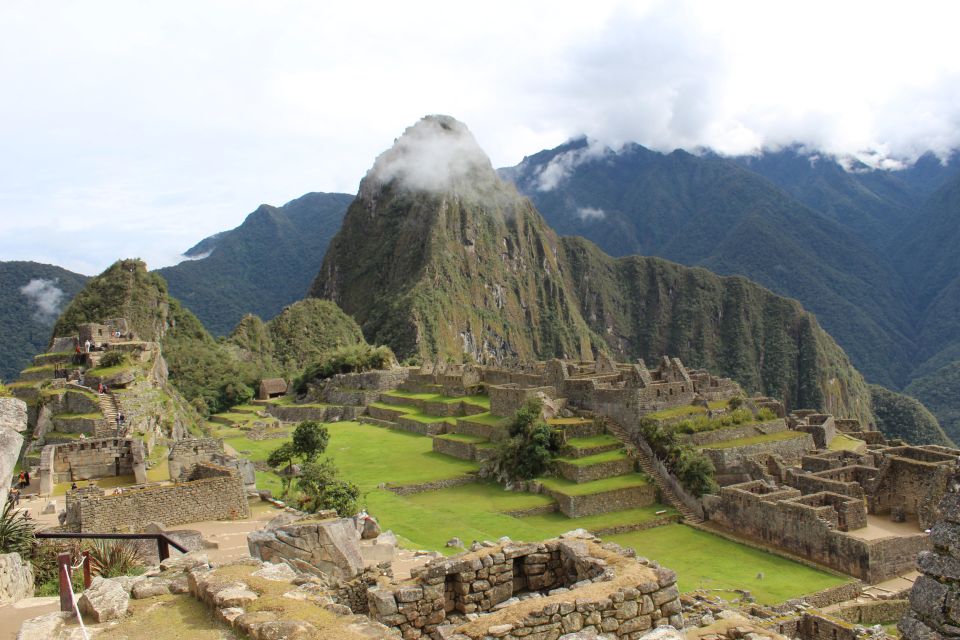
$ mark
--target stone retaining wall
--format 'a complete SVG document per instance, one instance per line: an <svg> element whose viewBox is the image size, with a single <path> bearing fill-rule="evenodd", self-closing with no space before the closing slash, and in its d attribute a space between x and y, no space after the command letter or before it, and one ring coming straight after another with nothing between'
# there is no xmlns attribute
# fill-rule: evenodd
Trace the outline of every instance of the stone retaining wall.
<svg viewBox="0 0 960 640"><path fill-rule="evenodd" d="M746 472L745 462L748 457L760 454L766 454L779 455L787 464L799 462L803 455L814 448L813 438L809 433L802 436L785 440L761 442L741 446L721 448L704 448L703 452L709 457L719 475L730 474L741 474Z"/></svg>
<svg viewBox="0 0 960 640"><path fill-rule="evenodd" d="M475 445L472 443L446 439L439 437L432 438L432 449L435 452L465 460L473 460L476 458Z"/></svg>
<svg viewBox="0 0 960 640"><path fill-rule="evenodd" d="M908 599L891 599L878 601L858 603L839 607L834 613L838 617L852 623L868 626L879 624L885 624L900 620L911 607Z"/></svg>
<svg viewBox="0 0 960 640"><path fill-rule="evenodd" d="M431 436L446 433L451 426L445 421L429 423L422 422L405 416L400 416L396 421L396 429L411 433L427 436Z"/></svg>
<svg viewBox="0 0 960 640"><path fill-rule="evenodd" d="M681 440L698 447L711 445L726 441L739 439L754 436L760 434L766 434L786 431L787 427L784 420L779 419L772 421L746 424L691 434L681 434Z"/></svg>
<svg viewBox="0 0 960 640"><path fill-rule="evenodd" d="M366 407L359 406L333 405L318 407L290 405L283 406L274 404L266 404L266 411L283 422L299 422L307 420L314 420L322 422L327 422L343 420L355 420L366 411Z"/></svg>
<svg viewBox="0 0 960 640"><path fill-rule="evenodd" d="M386 488L395 494L401 496L411 495L419 493L469 484L477 482L477 476L470 474L418 484L414 484L398 486L393 486L387 485Z"/></svg>
<svg viewBox="0 0 960 640"><path fill-rule="evenodd" d="M65 525L68 529L95 532L114 532L141 531L150 523L159 522L168 527L200 521L244 519L249 517L249 509L241 477L237 470L205 463L197 464L188 481L169 485L126 489L120 494L107 495L100 489L93 487L67 492L67 520Z"/></svg>
<svg viewBox="0 0 960 640"><path fill-rule="evenodd" d="M649 506L656 502L656 488L651 485L645 485L614 490L596 494L577 496L571 496L548 490L549 494L557 501L560 511L570 518L574 518L610 512Z"/></svg>
<svg viewBox="0 0 960 640"><path fill-rule="evenodd" d="M573 463L558 460L554 462L559 475L568 480L578 483L583 483L628 474L634 470L634 460L630 458L622 458L590 465L578 465Z"/></svg>

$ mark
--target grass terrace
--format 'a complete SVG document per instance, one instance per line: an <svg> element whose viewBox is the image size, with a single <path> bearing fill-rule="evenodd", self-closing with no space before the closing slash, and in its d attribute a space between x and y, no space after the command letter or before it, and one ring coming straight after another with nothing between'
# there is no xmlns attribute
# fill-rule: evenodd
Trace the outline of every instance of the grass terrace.
<svg viewBox="0 0 960 640"><path fill-rule="evenodd" d="M711 533L678 524L641 531L609 536L604 539L635 548L638 554L655 560L677 572L680 592L686 592L701 588L730 590L746 589L762 604L773 604L848 582L852 579L809 567L778 556L731 541Z"/></svg>
<svg viewBox="0 0 960 640"><path fill-rule="evenodd" d="M477 444L488 443L487 439L482 437L462 434L444 434L433 437L451 441L473 444Z"/></svg>
<svg viewBox="0 0 960 640"><path fill-rule="evenodd" d="M510 418L505 418L494 415L488 412L457 418L460 420L491 426L505 426L510 423Z"/></svg>
<svg viewBox="0 0 960 640"><path fill-rule="evenodd" d="M438 393L419 393L396 390L382 394L386 397L393 397L426 401L450 403L462 402L478 406L489 409L490 405L489 397L485 395L457 396L448 396Z"/></svg>
<svg viewBox="0 0 960 640"><path fill-rule="evenodd" d="M556 458L556 461L567 463L580 467L585 466L590 466L603 463L628 459L628 457L623 450L615 450L579 458Z"/></svg>
<svg viewBox="0 0 960 640"><path fill-rule="evenodd" d="M91 369L86 372L86 375L99 378L111 376L125 371L137 369L137 366L125 363L109 367L99 367Z"/></svg>
<svg viewBox="0 0 960 640"><path fill-rule="evenodd" d="M644 417L659 421L664 420L671 420L681 418L706 414L707 409L701 406L686 405L688 406L675 407L645 414ZM716 410L728 408L728 402L724 400L708 403L710 410Z"/></svg>
<svg viewBox="0 0 960 640"><path fill-rule="evenodd" d="M803 438L809 435L802 432L788 431L775 433L764 434L707 445L701 448L708 449L722 449L747 446L757 444Z"/></svg>
<svg viewBox="0 0 960 640"><path fill-rule="evenodd" d="M566 441L567 446L577 449L587 449L604 446L621 444L617 438L608 434L600 434L600 435L578 438L571 438Z"/></svg>
<svg viewBox="0 0 960 640"><path fill-rule="evenodd" d="M643 473L633 473L584 483L577 483L561 478L540 478L539 481L547 488L569 496L577 496L590 495L620 489L639 486L646 486L651 482Z"/></svg>
<svg viewBox="0 0 960 640"><path fill-rule="evenodd" d="M854 451L866 445L864 441L854 438L846 434L838 432L828 445L828 449L832 451Z"/></svg>

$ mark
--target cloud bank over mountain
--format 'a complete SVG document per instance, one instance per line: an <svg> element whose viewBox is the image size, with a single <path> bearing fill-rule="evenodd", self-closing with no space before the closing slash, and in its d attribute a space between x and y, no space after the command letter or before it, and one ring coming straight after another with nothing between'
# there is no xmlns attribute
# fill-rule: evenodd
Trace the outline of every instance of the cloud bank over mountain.
<svg viewBox="0 0 960 640"><path fill-rule="evenodd" d="M0 83L17 99L0 102L0 135L6 152L0 159L0 256L51 261L87 273L98 272L119 255L140 255L152 266L171 264L200 238L233 226L261 202L280 204L309 191L355 192L371 158L388 148L396 132L429 113L448 113L467 124L496 166L515 165L521 157L582 134L613 150L629 140L660 150L706 147L734 155L796 143L834 155L859 158L874 166L894 166L930 149L941 154L960 145L960 41L952 31L960 18L960 5L922 0L910 4L812 1L804 3L599 0L590 4L540 1L457 6L434 1L360 7L310 2L203 4L174 1L154 5L107 0L92 6L56 0L42 5L6 2L0 9ZM563 166L542 179L563 179Z"/></svg>

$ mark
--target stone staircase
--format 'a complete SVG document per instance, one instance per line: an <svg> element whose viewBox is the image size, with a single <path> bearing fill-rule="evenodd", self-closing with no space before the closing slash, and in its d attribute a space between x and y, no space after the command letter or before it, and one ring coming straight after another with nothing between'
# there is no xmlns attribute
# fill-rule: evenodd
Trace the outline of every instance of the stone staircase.
<svg viewBox="0 0 960 640"><path fill-rule="evenodd" d="M652 479L657 487L663 500L675 508L682 516L685 521L696 524L704 523L704 520L691 509L686 504L675 492L659 471L646 447L636 446L628 432L621 425L604 416L603 423L607 431L629 447L636 450L637 458L639 464L644 473Z"/></svg>
<svg viewBox="0 0 960 640"><path fill-rule="evenodd" d="M106 393L102 394L98 394L98 401L102 412L105 418L105 426L103 430L98 429L94 437L108 437L117 434L119 407L116 398L113 393Z"/></svg>

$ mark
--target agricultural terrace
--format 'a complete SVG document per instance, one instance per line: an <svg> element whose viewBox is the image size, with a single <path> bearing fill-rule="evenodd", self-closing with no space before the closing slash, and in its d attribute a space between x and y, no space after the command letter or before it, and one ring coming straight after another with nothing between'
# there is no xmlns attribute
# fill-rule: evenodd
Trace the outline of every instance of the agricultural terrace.
<svg viewBox="0 0 960 640"><path fill-rule="evenodd" d="M455 536L469 545L473 540L494 540L505 535L518 540L541 540L578 527L599 531L643 523L662 525L664 516L676 516L675 510L660 504L572 519L558 512L544 512L554 501L550 495L507 491L493 482L479 481L401 496L387 488L462 478L478 470L478 463L434 452L431 437L392 428L347 421L326 424L331 437L326 454L336 463L342 477L360 486L361 504L380 520L383 529L393 529L403 546L452 553L444 544ZM678 571L684 591L704 586L712 588L750 590L760 602L776 602L838 584L847 580L683 525L671 524L604 537L637 548L638 552ZM281 493L281 479L264 465L270 452L289 440L294 425L256 414L262 407L249 405L232 408L229 414L214 415L208 426L212 434L225 439L225 445L258 464L257 487ZM555 476L541 479L549 490L578 496L635 486L649 482L641 473L627 474L579 484ZM381 398L383 408L426 422L449 422L449 416L430 416L406 401L444 402L443 395L394 392ZM446 399L473 403L478 413L460 419L500 427L504 420L489 415L485 397ZM573 443L579 447L611 446L616 440L603 433ZM616 452L599 454L603 460L620 457ZM533 510L535 515L521 516L515 512ZM463 441L474 441L478 438L460 437Z"/></svg>

